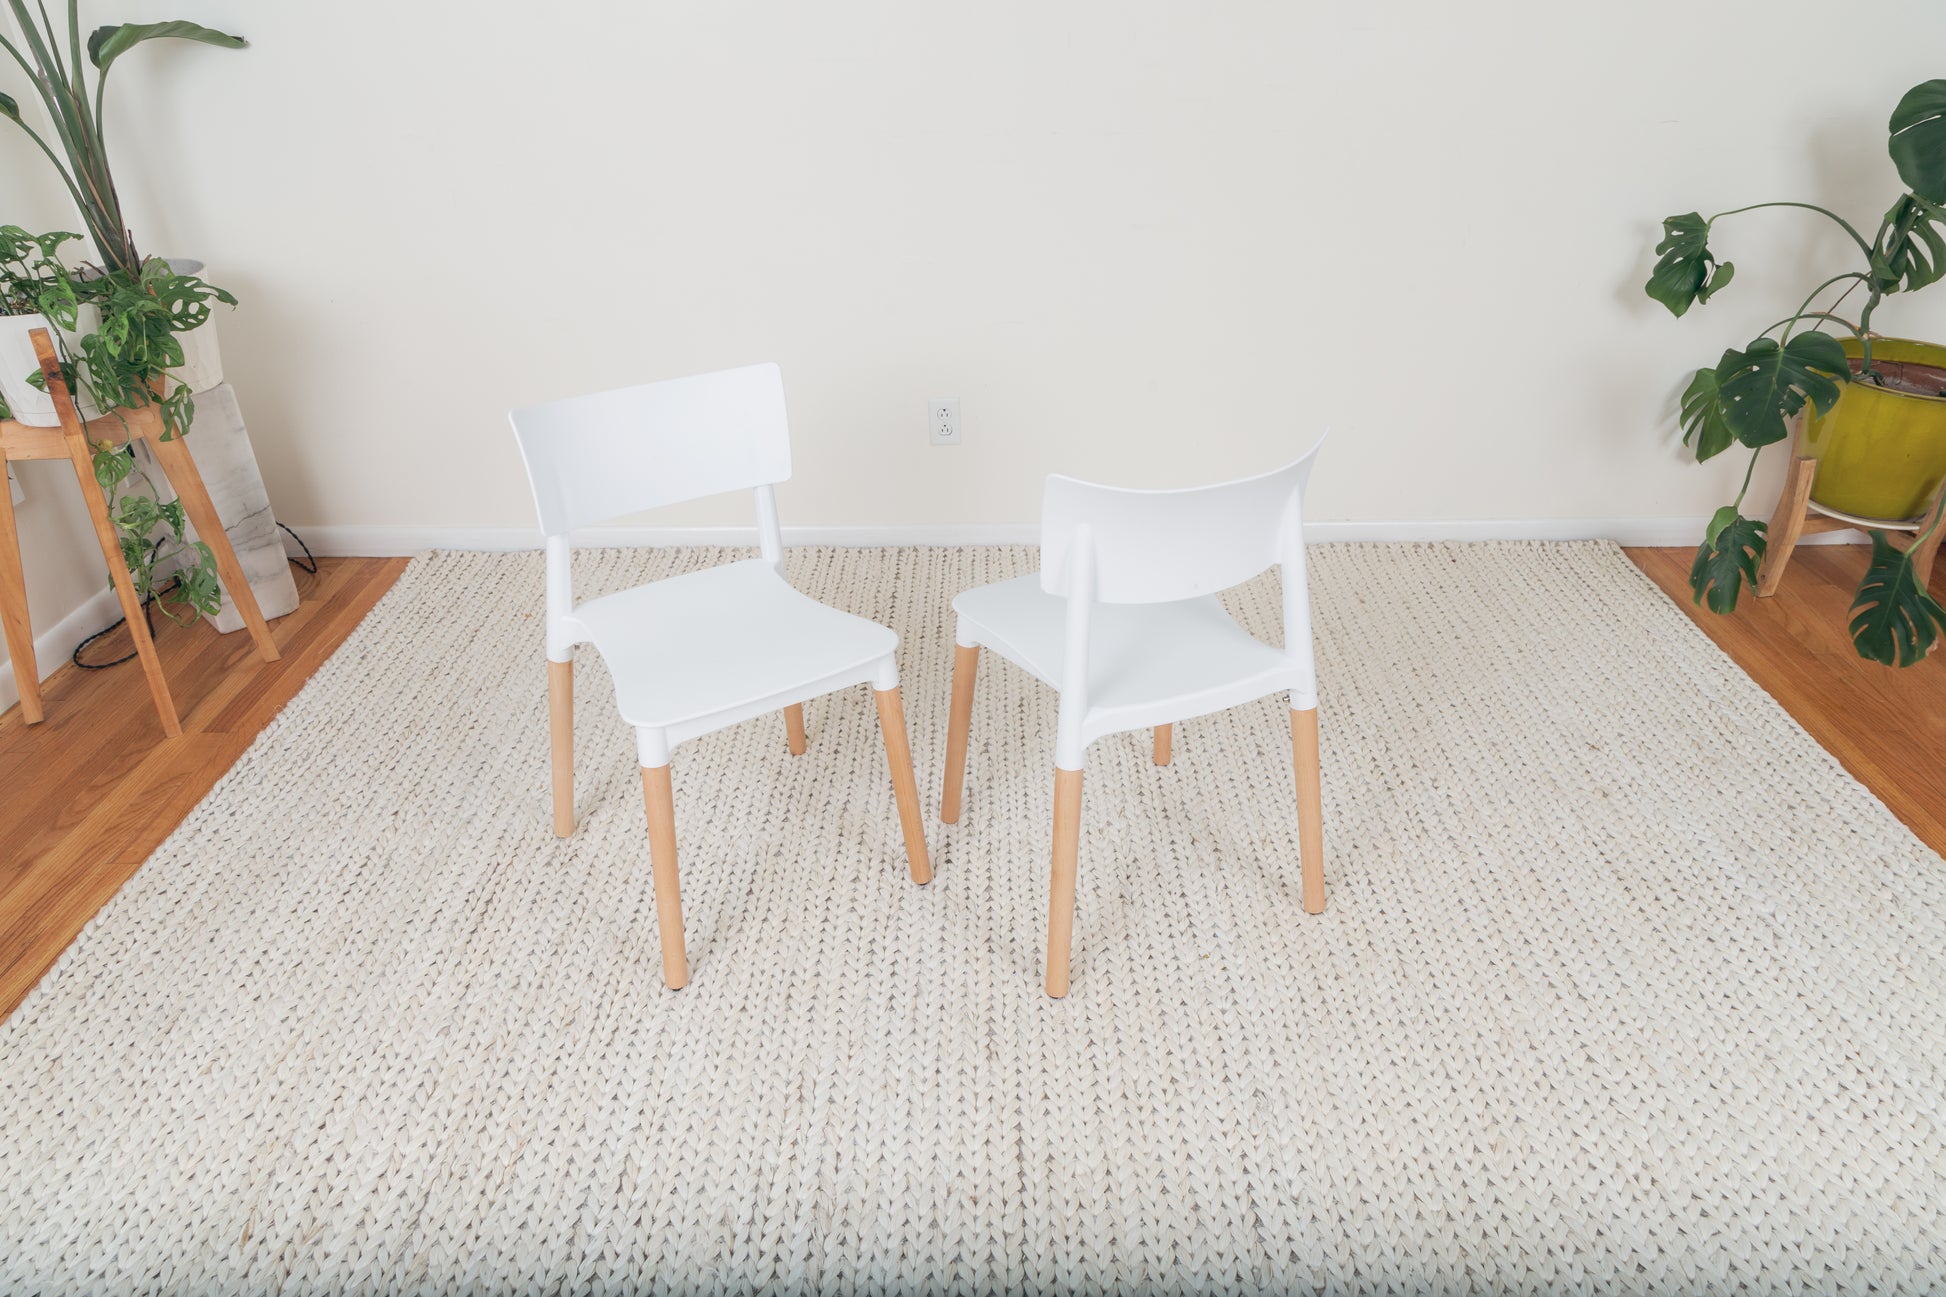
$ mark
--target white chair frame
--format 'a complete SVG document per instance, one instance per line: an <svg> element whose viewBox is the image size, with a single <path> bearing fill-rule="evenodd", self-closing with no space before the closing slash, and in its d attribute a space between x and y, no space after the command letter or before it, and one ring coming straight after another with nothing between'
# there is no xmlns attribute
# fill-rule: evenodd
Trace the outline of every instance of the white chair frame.
<svg viewBox="0 0 1946 1297"><path fill-rule="evenodd" d="M805 752L804 701L868 682L874 691L912 878L922 885L932 878L898 683L895 632L811 600L788 586L774 488L792 472L781 375L775 364L764 364L547 403L510 412L545 537L546 615L554 830L565 838L575 829L573 757L573 653L577 645L592 643L608 662L623 716L635 729L649 833L665 981L672 990L686 986L688 973L680 896L670 763L674 746L772 711L783 710L790 753ZM570 533L578 527L690 499L744 488L754 492L761 558L712 568L576 604L572 590Z"/></svg>
<svg viewBox="0 0 1946 1297"><path fill-rule="evenodd" d="M1171 763L1174 723L1288 690L1300 837L1302 905L1314 915L1325 907L1317 697L1301 501L1318 445L1290 464L1260 476L1205 487L1160 491L1127 490L1050 476L1043 501L1041 574L964 592L958 597L955 663L941 819L955 824L960 816L975 683L981 649L988 647L1056 689L1059 695L1046 973L1046 994L1058 998L1068 993L1083 776L1087 746L1100 737L1133 729L1152 729L1155 765ZM1250 637L1220 608L1215 595L1274 566L1281 566L1284 646L1277 650Z"/></svg>

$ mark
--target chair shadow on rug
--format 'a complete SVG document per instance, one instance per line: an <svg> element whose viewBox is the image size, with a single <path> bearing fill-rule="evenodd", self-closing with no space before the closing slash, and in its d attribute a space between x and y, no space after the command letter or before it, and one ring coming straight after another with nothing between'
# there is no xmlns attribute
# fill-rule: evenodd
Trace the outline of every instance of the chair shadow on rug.
<svg viewBox="0 0 1946 1297"><path fill-rule="evenodd" d="M680 896L670 761L674 746L766 713L783 710L790 753L806 751L803 702L867 682L873 689L914 883L932 878L895 666L898 636L888 628L809 599L787 583L773 488L792 473L781 373L772 363L562 400L512 411L510 417L533 489L546 547L546 621L555 833L565 838L574 832L572 748L574 647L592 643L610 670L621 718L635 729L649 834L665 982L673 990L687 985L688 971ZM762 557L677 576L577 604L572 597L570 532L578 527L702 497L746 488L755 494Z"/></svg>

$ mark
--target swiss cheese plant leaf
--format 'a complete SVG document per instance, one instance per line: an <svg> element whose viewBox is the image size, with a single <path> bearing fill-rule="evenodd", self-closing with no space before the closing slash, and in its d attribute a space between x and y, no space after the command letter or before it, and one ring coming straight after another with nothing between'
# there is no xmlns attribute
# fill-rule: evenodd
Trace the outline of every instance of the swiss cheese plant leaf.
<svg viewBox="0 0 1946 1297"><path fill-rule="evenodd" d="M1872 260L1873 274L1878 287L1885 291L1914 291L1928 286L1946 275L1946 234L1942 234L1938 223L1946 220L1946 208L1909 193L1901 197L1886 214L1886 241L1882 254L1875 254Z"/></svg>
<svg viewBox="0 0 1946 1297"><path fill-rule="evenodd" d="M1923 659L1946 628L1946 610L1920 582L1912 560L1890 543L1883 531L1872 531L1872 556L1853 603L1850 631L1854 646L1861 657L1888 665L1909 666Z"/></svg>
<svg viewBox="0 0 1946 1297"><path fill-rule="evenodd" d="M1736 440L1725 418L1715 370L1705 368L1697 371L1681 397L1679 418L1685 445L1693 443L1698 462L1707 460L1727 449Z"/></svg>
<svg viewBox="0 0 1946 1297"><path fill-rule="evenodd" d="M1907 187L1919 197L1934 203L1946 202L1946 79L1933 79L1914 87L1903 96L1890 118L1888 151Z"/></svg>
<svg viewBox="0 0 1946 1297"><path fill-rule="evenodd" d="M1724 506L1712 520L1704 542L1699 547L1689 575L1695 603L1704 604L1713 612L1723 614L1735 611L1744 583L1754 583L1766 548L1766 522L1739 516L1733 506Z"/></svg>
<svg viewBox="0 0 1946 1297"><path fill-rule="evenodd" d="M1840 383L1849 378L1849 363L1839 342L1825 333L1809 332L1793 336L1784 345L1766 336L1755 339L1744 351L1726 350L1715 371L1723 419L1736 440L1754 449L1786 438L1788 419L1798 414L1808 400L1821 415L1840 397Z"/></svg>
<svg viewBox="0 0 1946 1297"><path fill-rule="evenodd" d="M138 44L155 39L185 39L223 48L244 48L248 43L243 38L214 30L192 22L177 20L153 23L134 23L100 27L89 37L87 48L89 58L96 68L105 73L113 62Z"/></svg>
<svg viewBox="0 0 1946 1297"><path fill-rule="evenodd" d="M1659 258L1645 286L1646 294L1665 305L1675 316L1682 316L1697 299L1707 301L1709 294L1729 282L1734 268L1725 263L1719 275L1713 276L1711 269L1716 262L1706 245L1710 225L1696 212L1664 218L1664 237L1655 247Z"/></svg>

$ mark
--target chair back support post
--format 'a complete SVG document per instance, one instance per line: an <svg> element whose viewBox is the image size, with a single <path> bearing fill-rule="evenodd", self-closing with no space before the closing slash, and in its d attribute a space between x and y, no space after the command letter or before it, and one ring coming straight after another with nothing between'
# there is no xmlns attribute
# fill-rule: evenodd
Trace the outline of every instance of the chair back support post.
<svg viewBox="0 0 1946 1297"><path fill-rule="evenodd" d="M755 492L760 550L763 558L775 568L780 575L784 574L784 554L774 489L773 485L765 484L756 488Z"/></svg>
<svg viewBox="0 0 1946 1297"><path fill-rule="evenodd" d="M565 624L573 609L571 574L571 549L568 535L549 535L545 540L546 607L546 647L549 661L566 662L571 660L574 643L566 631Z"/></svg>
<svg viewBox="0 0 1946 1297"><path fill-rule="evenodd" d="M1088 705L1089 630L1096 585L1095 550L1092 530L1085 525L1071 528L1063 562L1066 569L1061 579L1066 592L1064 659L1057 728L1057 767L1068 770L1082 770L1084 760L1083 721Z"/></svg>
<svg viewBox="0 0 1946 1297"><path fill-rule="evenodd" d="M1290 691L1290 705L1293 710L1309 710L1317 706L1314 648L1308 592L1308 566L1303 530L1302 481L1290 500L1284 529L1280 573L1285 651L1300 672L1300 683Z"/></svg>

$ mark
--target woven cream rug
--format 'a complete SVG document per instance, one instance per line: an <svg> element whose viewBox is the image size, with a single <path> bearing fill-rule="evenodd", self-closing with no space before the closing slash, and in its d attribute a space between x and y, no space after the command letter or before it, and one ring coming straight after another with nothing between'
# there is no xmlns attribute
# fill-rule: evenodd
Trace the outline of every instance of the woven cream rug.
<svg viewBox="0 0 1946 1297"><path fill-rule="evenodd" d="M909 883L871 701L863 688L809 706L810 752L791 759L775 716L679 749L674 770L693 984L662 989L639 780L597 661L581 659L578 837L550 835L539 556L440 554L421 560L0 1029L0 1293L1048 1292L1936 1292L1946 1289L1946 869L1608 545L1326 546L1316 554L1330 910L1301 913L1286 712L1276 700L1180 726L1175 767L1157 770L1138 735L1098 744L1087 779L1072 997L1052 1003L1040 993L1054 699L992 657L981 674L963 824L937 825L954 591L1030 569L1026 549L798 550L789 565L801 589L899 629L907 708L938 872L929 888ZM584 553L584 595L719 560L722 551ZM1256 630L1277 625L1275 585L1259 581L1232 601Z"/></svg>

